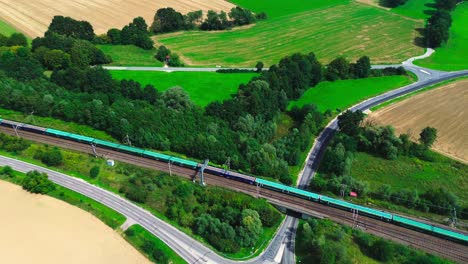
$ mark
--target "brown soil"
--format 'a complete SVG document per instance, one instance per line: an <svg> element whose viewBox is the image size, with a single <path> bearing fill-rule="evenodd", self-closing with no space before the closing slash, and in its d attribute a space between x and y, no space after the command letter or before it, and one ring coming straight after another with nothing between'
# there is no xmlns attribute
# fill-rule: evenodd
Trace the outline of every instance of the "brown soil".
<svg viewBox="0 0 468 264"><path fill-rule="evenodd" d="M124 0L36 0L4 0L0 2L0 18L31 37L42 36L46 30L52 19L56 15L70 16L75 19L89 21L93 26L96 33L99 34L106 33L109 28L121 28L132 21L132 19L138 16L142 16L146 21L149 26L152 22L157 9L167 7L171 7L184 14L191 11L203 10L205 14L207 10L224 11L228 11L235 5L223 0Z"/></svg>
<svg viewBox="0 0 468 264"><path fill-rule="evenodd" d="M369 117L372 121L381 124L391 125L395 127L397 134L405 133L409 133L412 139L416 141L419 137L419 134L422 129L428 126L436 128L438 132L438 136L434 145L433 149L444 154L468 163L468 113L467 109L468 103L468 80L462 80L433 90L416 95L406 100L401 101L381 109L372 113Z"/></svg>
<svg viewBox="0 0 468 264"><path fill-rule="evenodd" d="M0 263L28 264L32 263L43 264L60 264L64 263L77 264L99 264L103 263L124 264L130 263L141 264L149 264L150 262L128 243L116 232L90 214L80 209L48 196L31 194L23 190L19 186L0 180L0 232L1 236L0 243Z"/></svg>

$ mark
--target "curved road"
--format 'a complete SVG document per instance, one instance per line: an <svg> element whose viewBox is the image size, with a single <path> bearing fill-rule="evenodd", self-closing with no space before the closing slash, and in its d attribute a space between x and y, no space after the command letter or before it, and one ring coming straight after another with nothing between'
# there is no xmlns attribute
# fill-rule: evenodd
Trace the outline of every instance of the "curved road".
<svg viewBox="0 0 468 264"><path fill-rule="evenodd" d="M134 222L139 224L153 234L158 237L189 263L238 263L238 261L229 260L216 254L212 250L168 224L157 218L147 211L115 194L76 178L41 167L5 157L0 157L0 165L8 165L18 171L27 172L31 170L36 170L47 173L52 181L58 184L87 196L115 210ZM409 63L401 65L390 65L394 66L403 66L414 73L419 77L419 81L407 86L370 99L352 107L351 110L365 110L371 107L405 94L445 80L468 75L468 71L452 72L443 72L420 68ZM278 262L284 249L282 263L295 263L294 250L294 237L298 222L297 219L288 216L267 248L259 257L241 262L246 263L271 263ZM313 177L317 168L319 155L325 148L328 141L337 129L337 120L333 119L318 137L307 158L306 164L299 178L299 188L305 188ZM156 70L165 71L169 70L198 71L215 71L220 68L163 68L141 67L118 67L123 70ZM390 66L388 65L376 65L375 68ZM117 69L114 67L105 67L109 69Z"/></svg>

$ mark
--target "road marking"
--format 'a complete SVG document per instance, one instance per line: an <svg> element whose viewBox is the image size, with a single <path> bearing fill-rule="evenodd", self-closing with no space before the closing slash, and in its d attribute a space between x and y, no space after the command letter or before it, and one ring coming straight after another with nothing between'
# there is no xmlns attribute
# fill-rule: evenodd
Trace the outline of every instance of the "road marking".
<svg viewBox="0 0 468 264"><path fill-rule="evenodd" d="M424 73L428 75L431 75L431 73L421 69L419 71Z"/></svg>

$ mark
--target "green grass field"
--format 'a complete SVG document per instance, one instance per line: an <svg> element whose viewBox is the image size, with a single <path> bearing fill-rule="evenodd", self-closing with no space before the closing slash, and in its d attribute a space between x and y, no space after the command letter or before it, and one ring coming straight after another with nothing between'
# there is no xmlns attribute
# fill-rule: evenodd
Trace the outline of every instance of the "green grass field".
<svg viewBox="0 0 468 264"><path fill-rule="evenodd" d="M18 32L14 27L9 24L5 22L0 20L0 34L2 34L6 36L9 36L14 33Z"/></svg>
<svg viewBox="0 0 468 264"><path fill-rule="evenodd" d="M265 12L269 18L278 17L291 14L303 12L316 9L324 8L341 4L346 4L350 2L349 0L340 0L314 1L292 0L288 1L286 6L284 2L285 1L277 0L232 0L230 2L253 11L257 13L261 12Z"/></svg>
<svg viewBox="0 0 468 264"><path fill-rule="evenodd" d="M302 10L302 1L295 0L288 8L283 16L274 16L251 27L237 28L229 31L213 32L192 31L158 35L157 40L182 56L188 65L209 66L219 65L226 66L248 66L253 67L257 61L262 61L268 66L279 61L283 57L296 52L308 53L314 51L322 62L326 63L339 56L345 56L352 60L364 55L370 56L373 63L385 63L400 62L412 56L423 54L423 49L414 45L413 40L419 35L414 29L423 27L423 21L417 21L374 7L353 2L339 1L308 1L307 8L322 3L317 8L299 13L294 13L293 6L296 10ZM280 7L276 6L273 10L274 14L282 12ZM257 9L261 9L258 5L250 4ZM272 1L278 5L280 1Z"/></svg>
<svg viewBox="0 0 468 264"><path fill-rule="evenodd" d="M321 82L315 87L308 89L300 99L290 103L289 108L296 106L300 107L306 104L315 104L322 112L329 109L333 111L337 109L342 110L365 99L387 91L407 85L411 83L411 79L406 76L387 76L383 77L349 80L343 80L332 82Z"/></svg>
<svg viewBox="0 0 468 264"><path fill-rule="evenodd" d="M430 4L434 2L434 0L409 0L403 5L391 9L391 13L392 12L413 18L418 19L426 19L430 16L427 14L423 11L429 10L433 10L433 8L427 6L427 4Z"/></svg>
<svg viewBox="0 0 468 264"><path fill-rule="evenodd" d="M450 36L448 42L440 48L437 48L435 53L431 57L421 60L415 61L414 64L425 67L442 70L450 71L468 69L468 1L458 5L452 13L453 24L450 29Z"/></svg>
<svg viewBox="0 0 468 264"><path fill-rule="evenodd" d="M152 242L155 246L155 248L159 249L169 258L169 263L178 264L182 264L187 263L168 246L162 241L158 238L143 228L139 225L133 225L128 229L133 231L135 235L131 236L126 235L124 238L137 248L139 249L139 251L149 259L154 260L153 256L146 253L142 248L142 246L145 240Z"/></svg>
<svg viewBox="0 0 468 264"><path fill-rule="evenodd" d="M384 184L390 185L393 191L402 189L417 190L420 194L427 190L443 187L458 196L460 203L466 205L468 202L468 192L465 191L468 189L468 166L455 161L436 153L432 154L436 157L436 162L429 162L409 157L400 157L395 160L387 160L364 153L356 153L354 159L351 169L351 175L357 179L368 181L373 190Z"/></svg>
<svg viewBox="0 0 468 264"><path fill-rule="evenodd" d="M141 48L137 47L133 45L98 45L97 47L103 51L107 55L111 56L113 62L108 65L117 66L123 66L121 65L130 66L154 66L156 67L163 66L163 63L155 59L154 56L157 50L145 50Z"/></svg>
<svg viewBox="0 0 468 264"><path fill-rule="evenodd" d="M257 75L256 73L242 73L228 74L212 72L169 72L143 71L111 71L112 76L116 79L132 79L139 82L143 85L152 84L160 91L164 91L175 86L180 86L188 93L192 101L196 104L203 107L214 101L221 101L230 98L231 94L236 94L239 84L248 82L253 77Z"/></svg>

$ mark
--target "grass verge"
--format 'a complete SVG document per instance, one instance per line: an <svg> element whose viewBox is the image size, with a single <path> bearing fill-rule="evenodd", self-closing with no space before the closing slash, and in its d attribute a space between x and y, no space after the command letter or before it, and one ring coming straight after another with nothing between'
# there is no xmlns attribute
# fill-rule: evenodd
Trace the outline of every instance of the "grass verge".
<svg viewBox="0 0 468 264"><path fill-rule="evenodd" d="M149 254L142 248L145 241L149 241L153 243L156 248L162 251L164 255L168 257L168 263L179 264L183 264L188 263L178 255L169 247L165 243L155 236L139 225L133 225L126 231L134 235L125 235L125 239L131 244L135 246L139 251L149 259L156 263L157 262L152 254Z"/></svg>
<svg viewBox="0 0 468 264"><path fill-rule="evenodd" d="M246 83L258 74L255 73L229 73L203 72L168 72L146 71L110 71L113 77L118 80L127 79L132 79L139 82L143 85L150 84L154 86L160 91L164 91L172 87L179 86L183 88L189 94L191 101L198 105L203 107L214 101L222 101L231 97L231 95L237 93L238 88L241 83Z"/></svg>

